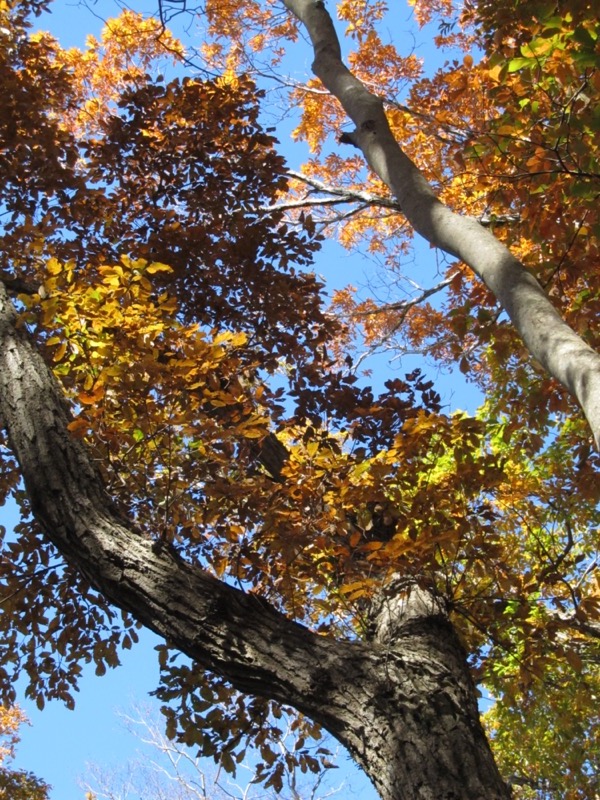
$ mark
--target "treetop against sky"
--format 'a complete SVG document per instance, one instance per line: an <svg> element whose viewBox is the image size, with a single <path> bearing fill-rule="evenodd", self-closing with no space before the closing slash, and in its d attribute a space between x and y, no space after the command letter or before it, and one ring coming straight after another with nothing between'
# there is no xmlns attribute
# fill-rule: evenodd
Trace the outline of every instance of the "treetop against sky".
<svg viewBox="0 0 600 800"><path fill-rule="evenodd" d="M136 643L139 623L161 636L159 698L165 705L167 734L215 759L232 774L252 744L260 755L258 777L278 791L288 770L319 771L330 755L311 746L323 728L347 748L383 798L510 796L588 798L598 792L598 539L598 443L600 419L597 307L598 222L598 20L589 3L413 2L414 19L449 58L431 71L383 3L345 2L332 9L319 2L160 4L152 18L127 8L81 49L63 49L53 36L28 28L28 16L48 4L27 0L0 3L2 80L2 263L0 273L0 493L18 504L23 517L4 543L1 687L9 704L17 677L27 675L27 694L40 705L56 697L71 706L83 663L102 674ZM358 290L339 279L329 297L318 275L321 241L334 238L378 265L377 275ZM477 413L450 412L429 375L454 369L484 397ZM364 376L371 350L399 360L419 354L421 366ZM282 708L298 711L296 750L278 749ZM290 130L308 157L290 170L276 137ZM496 699L481 727L476 683ZM436 267L415 244L414 232L437 251ZM315 74L297 75L304 58Z"/></svg>

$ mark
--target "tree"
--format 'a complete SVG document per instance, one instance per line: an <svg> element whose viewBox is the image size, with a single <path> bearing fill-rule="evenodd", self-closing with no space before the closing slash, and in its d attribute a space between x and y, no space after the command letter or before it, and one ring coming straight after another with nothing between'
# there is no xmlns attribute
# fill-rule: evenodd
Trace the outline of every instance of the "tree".
<svg viewBox="0 0 600 800"><path fill-rule="evenodd" d="M19 727L26 722L26 717L17 706L12 707L0 707L0 798L8 800L47 800L50 787L31 773L10 768L10 762L14 756L14 749L19 740Z"/></svg>
<svg viewBox="0 0 600 800"><path fill-rule="evenodd" d="M26 15L44 2L3 3L2 88L10 114L3 123L3 258L0 327L0 416L4 432L1 490L18 498L25 516L2 561L5 601L2 685L9 698L13 674L26 669L31 696L71 698L82 661L94 661L100 674L135 640L135 624L144 624L166 639L160 654L169 735L216 757L228 772L243 760L248 740L258 744L266 787L280 788L285 768L319 769L325 754L312 755L304 741L323 727L348 748L384 798L509 798L509 784L574 798L597 794L597 721L590 712L598 689L597 462L581 420L557 381L578 399L597 443L599 432L593 255L597 250L597 118L591 98L598 87L597 22L588 4L512 4L510 16L489 3L467 4L461 17L444 22L441 37L462 48L495 51L475 68L471 53L428 80L379 37L383 5L340 5L357 48L348 72L330 16L322 3L289 0L287 18L252 2L208 4L205 52L221 75L165 82L149 72L163 53L182 58L182 47L157 23L126 13L83 53L61 50L51 36L27 33ZM349 243L365 237L393 263L399 246L388 241L400 213L432 244L456 259L439 286L382 307L341 292L338 318L324 309L320 285L307 266L318 246L319 211L285 222L285 211L316 206L307 190L359 205L342 234ZM290 186L273 139L259 124L257 87L243 71L248 45L254 53L295 35L302 23L314 45L315 71L330 95L314 84L294 90L304 103L298 134L307 137L316 155ZM356 380L349 355L363 326L369 344L396 335L474 376L489 395L477 418L444 414L432 384L417 372L389 381L379 396ZM298 748L286 763L274 751L282 705L297 709ZM479 722L475 676L499 698L490 725L502 776ZM527 742L511 737L506 728L555 732L544 741L567 765L560 773ZM337 144L353 148L348 159L324 150L323 140L343 119L335 98L354 123ZM394 82L411 79L410 106L383 94ZM417 2L419 15L454 14L449 4ZM446 315L425 302L445 286L449 290ZM429 180L439 182L448 201L475 215L456 214L438 199ZM533 275L546 281L569 327ZM524 348L496 309L497 301L523 339ZM376 95L364 83L381 74L384 89ZM543 191L548 208L533 212L532 198ZM529 269L499 240L505 237Z"/></svg>
<svg viewBox="0 0 600 800"><path fill-rule="evenodd" d="M301 777L291 772L287 776L286 784L282 793L266 790L255 780L256 774L251 764L241 764L240 774L235 780L217 767L206 769L206 765L188 748L165 737L163 720L149 706L136 706L121 718L126 728L144 746L136 759L115 767L89 764L84 785L88 790L88 800L126 800L131 797L143 796L152 800L264 800L280 796L292 800L322 800L340 795L341 787L331 787L324 779L327 772ZM284 731L279 744L281 751L292 755L295 739L290 731Z"/></svg>

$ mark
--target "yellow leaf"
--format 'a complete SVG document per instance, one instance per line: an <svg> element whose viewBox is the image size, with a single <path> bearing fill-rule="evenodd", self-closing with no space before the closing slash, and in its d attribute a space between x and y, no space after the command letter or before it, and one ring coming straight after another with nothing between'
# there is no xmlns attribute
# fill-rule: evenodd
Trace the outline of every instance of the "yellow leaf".
<svg viewBox="0 0 600 800"><path fill-rule="evenodd" d="M56 350L53 356L53 362L59 362L63 358L66 352L67 348L67 343L63 342Z"/></svg>
<svg viewBox="0 0 600 800"><path fill-rule="evenodd" d="M265 436L265 431L261 428L248 428L243 430L243 436L246 438L255 439L259 439Z"/></svg>
<svg viewBox="0 0 600 800"><path fill-rule="evenodd" d="M46 268L47 272L51 275L57 275L63 270L63 265L55 258L50 258L46 264Z"/></svg>
<svg viewBox="0 0 600 800"><path fill-rule="evenodd" d="M237 332L230 335L230 342L233 347L238 347L246 344L247 340L247 335L242 332Z"/></svg>
<svg viewBox="0 0 600 800"><path fill-rule="evenodd" d="M349 594L354 592L357 590L362 590L364 593L365 587L365 581L358 581L346 585L341 587L340 592L344 594Z"/></svg>
<svg viewBox="0 0 600 800"><path fill-rule="evenodd" d="M150 274L153 274L159 272L171 272L172 268L168 265L158 262L153 262L147 266L145 271Z"/></svg>
<svg viewBox="0 0 600 800"><path fill-rule="evenodd" d="M313 441L309 442L306 446L307 453L310 458L314 457L318 450L319 446L317 442Z"/></svg>

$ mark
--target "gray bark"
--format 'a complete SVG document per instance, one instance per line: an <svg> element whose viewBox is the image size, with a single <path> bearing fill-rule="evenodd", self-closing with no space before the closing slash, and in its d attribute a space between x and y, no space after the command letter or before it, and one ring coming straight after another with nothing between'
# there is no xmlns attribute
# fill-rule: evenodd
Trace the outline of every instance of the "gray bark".
<svg viewBox="0 0 600 800"><path fill-rule="evenodd" d="M408 586L381 599L374 613L371 640L363 642L338 640L318 635L285 617L265 601L220 582L198 566L185 561L166 548L158 549L117 512L83 446L68 433L69 413L56 380L18 322L4 285L0 282L0 419L20 466L34 515L58 550L81 571L97 590L201 665L227 678L239 691L261 695L295 707L318 722L344 745L372 780L383 800L506 800L510 795L497 770L479 721L476 698L462 650L442 605L426 590Z"/></svg>
<svg viewBox="0 0 600 800"><path fill-rule="evenodd" d="M386 184L396 198L405 216L414 229L430 243L464 262L481 278L507 313L532 356L576 397L591 427L597 447L600 447L600 356L591 348L563 321L539 283L496 237L477 220L453 212L440 201L419 169L403 151L391 132L381 99L370 92L343 64L339 42L332 20L321 0L284 0L285 6L304 24L312 42L314 53L313 71L326 87L339 101L356 127L350 138L362 151L369 166Z"/></svg>

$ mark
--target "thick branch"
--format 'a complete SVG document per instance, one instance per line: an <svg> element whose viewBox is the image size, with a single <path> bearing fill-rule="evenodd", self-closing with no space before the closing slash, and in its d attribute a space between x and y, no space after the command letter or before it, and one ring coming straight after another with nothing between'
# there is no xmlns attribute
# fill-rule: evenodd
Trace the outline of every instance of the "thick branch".
<svg viewBox="0 0 600 800"><path fill-rule="evenodd" d="M370 167L388 185L414 229L433 245L462 260L482 279L508 314L533 357L541 363L550 375L562 383L578 400L591 426L596 442L600 447L600 357L562 320L538 282L494 235L476 220L454 213L440 202L422 173L403 151L391 132L381 100L369 91L342 63L339 41L329 14L320 0L284 0L286 7L302 21L310 36L314 51L313 71L339 101L355 125L352 140L362 151Z"/></svg>
<svg viewBox="0 0 600 800"><path fill-rule="evenodd" d="M39 292L41 287L35 286L30 282L28 282L20 278L16 278L11 276L0 269L0 280L2 280L9 292L16 294L20 293L23 294L33 295Z"/></svg>
<svg viewBox="0 0 600 800"><path fill-rule="evenodd" d="M385 605L385 623L374 623L374 640L368 643L339 641L317 635L289 619L261 599L228 586L165 548L155 548L114 508L82 444L71 437L67 428L69 417L59 385L23 330L18 329L16 315L4 286L0 282L0 416L21 469L32 510L54 545L109 599L200 664L226 678L240 691L258 694L293 705L323 725L350 750L386 800L436 800L440 797L508 800L508 790L499 777L478 719L476 698L462 650L444 612L428 593L417 589L395 608Z"/></svg>
<svg viewBox="0 0 600 800"><path fill-rule="evenodd" d="M331 642L286 618L265 602L222 583L200 568L183 561L167 549L159 550L120 515L106 494L100 478L82 445L68 434L69 413L56 381L24 331L16 329L16 317L4 285L0 282L0 416L7 431L10 445L20 464L33 513L59 551L85 574L91 583L115 604L131 612L143 623L203 665L225 675L242 691L264 694L268 684L269 696L304 707L314 717L315 709L306 706L325 665L332 666Z"/></svg>

